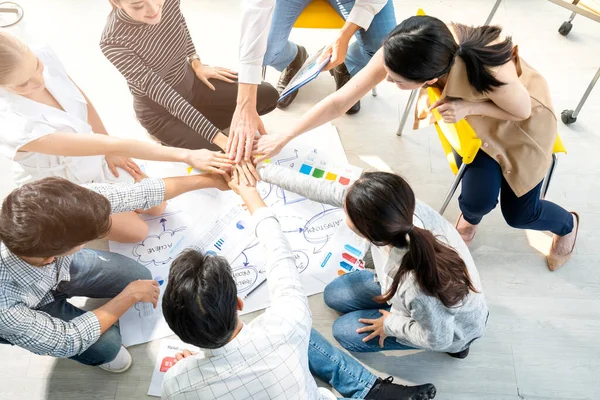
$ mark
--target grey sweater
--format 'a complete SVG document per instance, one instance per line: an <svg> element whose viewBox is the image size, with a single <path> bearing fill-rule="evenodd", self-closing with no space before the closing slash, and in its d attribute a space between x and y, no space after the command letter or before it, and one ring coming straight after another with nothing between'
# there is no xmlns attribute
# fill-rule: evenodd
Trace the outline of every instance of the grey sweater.
<svg viewBox="0 0 600 400"><path fill-rule="evenodd" d="M473 341L484 334L488 313L487 305L484 297L478 272L467 247L455 228L437 212L421 201L417 200L413 221L414 225L430 231L440 240L456 250L466 264L473 286L477 289L477 293L471 292L455 307L446 307L439 299L425 294L416 281L412 272L401 282L395 295L390 301L391 313L385 320L384 329L387 335L395 338L400 343L418 348L452 353L462 351ZM258 168L261 179L289 191L297 193L312 200L341 208L348 188L334 182L310 177L285 168L270 164L261 164ZM388 291L401 260L407 250L393 247L377 247L373 245L372 250L377 278L381 286L382 295Z"/></svg>

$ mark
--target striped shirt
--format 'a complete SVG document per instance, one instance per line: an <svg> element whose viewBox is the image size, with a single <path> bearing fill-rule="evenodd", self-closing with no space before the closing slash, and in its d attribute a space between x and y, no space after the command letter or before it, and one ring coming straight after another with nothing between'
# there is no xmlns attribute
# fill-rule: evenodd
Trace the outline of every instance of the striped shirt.
<svg viewBox="0 0 600 400"><path fill-rule="evenodd" d="M173 88L182 81L188 68L187 57L196 53L185 19L180 10L180 0L166 0L163 6L161 21L156 26L135 21L120 9L116 9L110 14L101 39L100 46L103 53L127 80L131 93L138 97L147 97L164 108L195 131L211 142L219 130L182 96Z"/></svg>
<svg viewBox="0 0 600 400"><path fill-rule="evenodd" d="M37 354L59 357L70 357L82 353L97 341L101 334L100 324L94 312L87 312L69 321L53 317L38 309L57 300L52 293L62 281L71 281L70 268L74 255L58 257L51 263L42 267L30 265L12 252L0 241L0 338ZM165 185L163 179L149 178L137 183L95 184L87 184L83 186L106 197L111 205L111 214L151 208L163 202L165 194Z"/></svg>

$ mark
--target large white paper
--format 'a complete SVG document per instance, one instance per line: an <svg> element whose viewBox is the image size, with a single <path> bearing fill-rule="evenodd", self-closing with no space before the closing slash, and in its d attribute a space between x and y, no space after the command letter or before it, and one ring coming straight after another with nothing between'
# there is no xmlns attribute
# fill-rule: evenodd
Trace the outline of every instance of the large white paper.
<svg viewBox="0 0 600 400"><path fill-rule="evenodd" d="M183 342L179 340L169 339L163 339L161 344L147 395L151 396L160 397L161 395L163 381L166 373L176 362L175 355L186 350L196 353L195 357L203 358L203 355L199 349Z"/></svg>
<svg viewBox="0 0 600 400"><path fill-rule="evenodd" d="M149 233L145 240L137 244L110 243L110 250L134 259L147 267L160 285L161 291L158 307L154 310L146 304L138 303L121 317L120 322L123 345L128 346L166 337L172 334L162 315L161 303L172 261L190 244L208 253L226 257L231 264L239 295L245 300L244 314L267 307L270 302L268 288L265 282L265 259L262 247L255 238L253 222L238 196L231 192L221 192L216 189L206 189L187 193L169 201L166 214L148 219ZM360 261L366 249L366 242L352 233L346 225L343 210L314 202L270 184L262 182L257 187L266 204L273 209L292 248L307 296L322 292L325 286L338 275L361 267ZM335 128L330 125L325 125L291 141L278 156L272 158L270 162L323 179L330 179L347 185L360 175L361 170L349 165ZM187 174L187 168L181 164L171 164L168 168L175 174ZM149 172L157 169L155 165L148 164Z"/></svg>

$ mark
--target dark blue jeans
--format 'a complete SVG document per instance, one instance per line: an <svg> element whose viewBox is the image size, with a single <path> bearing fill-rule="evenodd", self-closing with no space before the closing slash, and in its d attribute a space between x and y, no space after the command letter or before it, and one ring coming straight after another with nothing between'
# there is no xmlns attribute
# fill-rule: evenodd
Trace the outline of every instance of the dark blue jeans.
<svg viewBox="0 0 600 400"><path fill-rule="evenodd" d="M152 279L150 271L146 268L133 260L119 254L96 250L83 249L74 254L70 268L71 280L67 282L61 282L53 293L56 300L38 309L56 318L66 321L69 321L87 312L70 304L67 299L74 296L82 296L90 298L112 298L119 294L129 283L141 279ZM95 366L112 361L117 355L121 347L121 336L118 326L112 326L91 346L84 352L69 358L83 364ZM9 343L1 338L0 343Z"/></svg>
<svg viewBox="0 0 600 400"><path fill-rule="evenodd" d="M554 203L540 199L542 182L529 192L518 198L503 177L500 165L492 158L483 151L479 151L473 162L467 167L462 179L461 193L458 200L460 209L466 221L474 225L479 224L483 217L494 209L498 203L498 197L500 196L501 210L506 221L510 226L515 228L545 231L546 230L558 235L563 236L571 232L573 228L573 217L571 213Z"/></svg>
<svg viewBox="0 0 600 400"><path fill-rule="evenodd" d="M370 333L356 333L357 329L367 326L358 319L377 319L381 317L380 309L390 311L388 304L375 302L372 298L381 295L380 284L374 281L374 272L363 270L340 276L327 285L324 291L324 301L331 308L343 314L334 323L332 329L334 338L346 349L353 352L376 352L386 350L405 350L414 348L397 342L395 338L389 336L385 339L383 349L379 345L379 336L366 342L361 341Z"/></svg>

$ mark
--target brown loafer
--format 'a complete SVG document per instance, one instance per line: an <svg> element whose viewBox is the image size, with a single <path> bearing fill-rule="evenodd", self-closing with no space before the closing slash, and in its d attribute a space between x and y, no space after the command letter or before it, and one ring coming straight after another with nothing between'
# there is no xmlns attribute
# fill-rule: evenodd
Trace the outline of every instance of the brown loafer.
<svg viewBox="0 0 600 400"><path fill-rule="evenodd" d="M568 254L562 255L554 253L554 239L553 244L549 254L547 257L547 266L550 271L555 271L569 261L572 255L577 239L580 219L579 214L575 212L570 213L574 215L576 223L575 230L575 239L572 246L571 250Z"/></svg>
<svg viewBox="0 0 600 400"><path fill-rule="evenodd" d="M280 95L295 75L297 74L305 62L308 58L308 52L303 46L297 45L298 49L297 54L295 58L284 70L281 74L276 88ZM277 103L277 108L281 109L285 109L291 104L298 94L298 90L296 90L283 99Z"/></svg>
<svg viewBox="0 0 600 400"><path fill-rule="evenodd" d="M471 238L468 237L462 232L458 229L458 225L461 219L465 219L463 217L463 213L461 212L455 224L455 227L463 240L467 246L470 246L476 234L476 228L475 228L475 232L469 237ZM473 225L476 227L478 225Z"/></svg>

